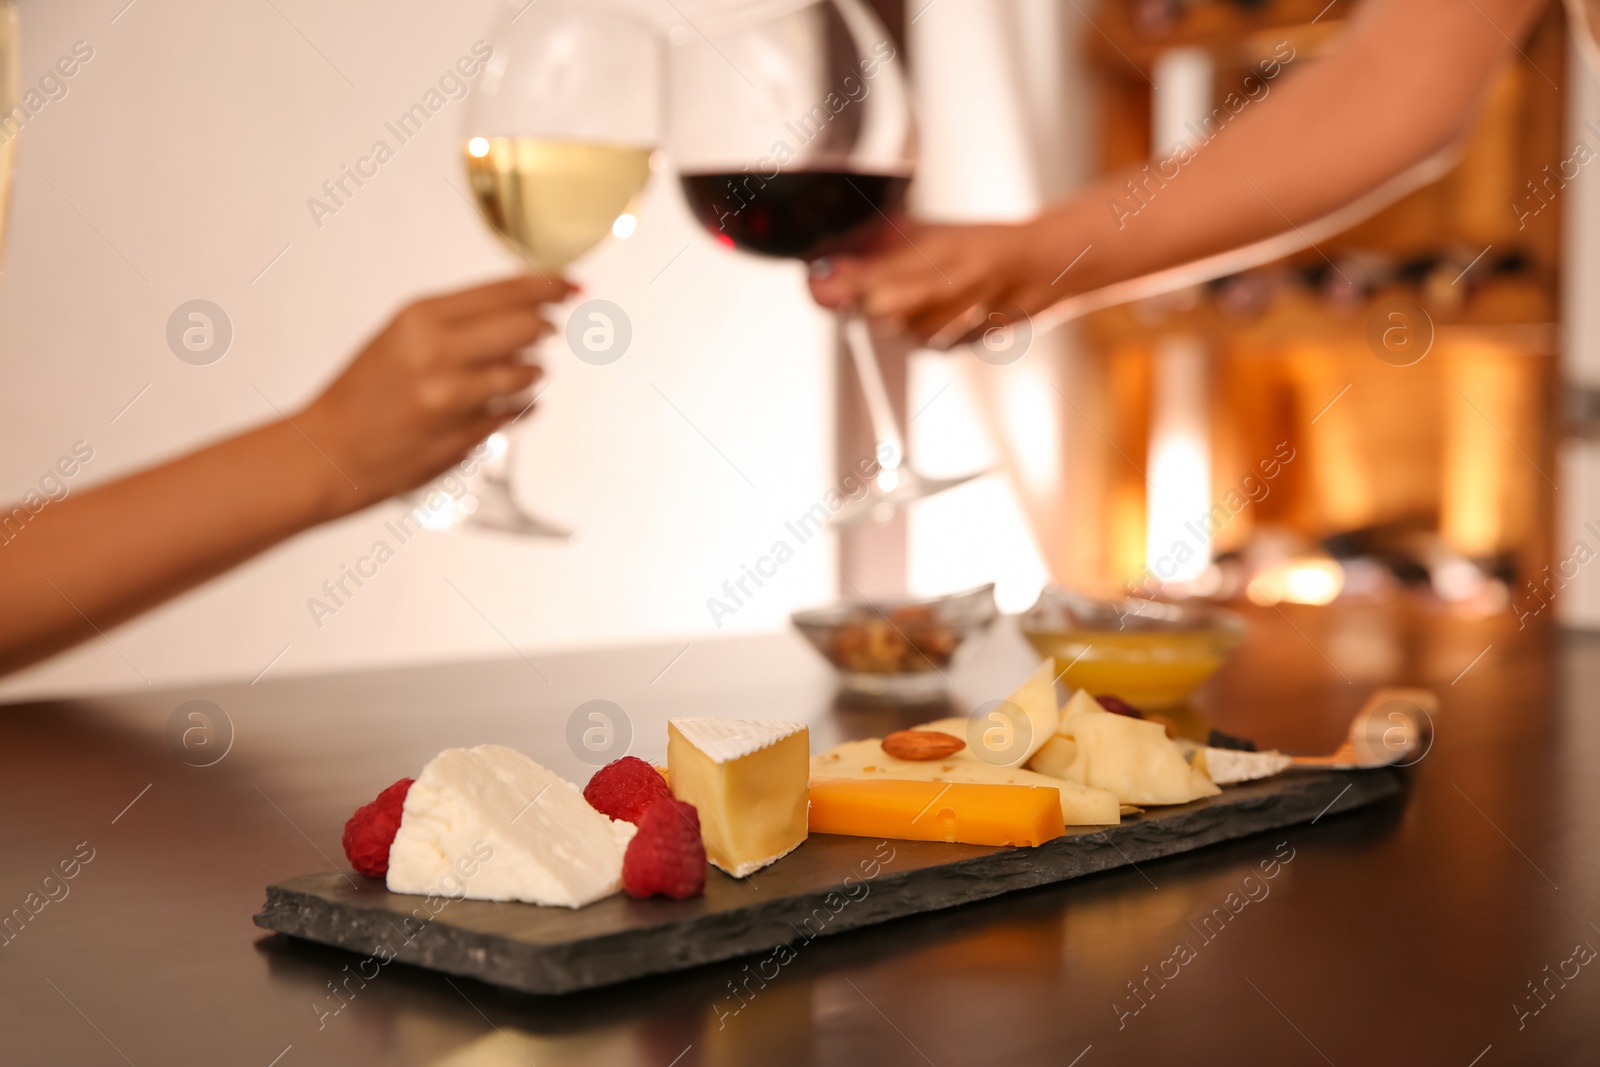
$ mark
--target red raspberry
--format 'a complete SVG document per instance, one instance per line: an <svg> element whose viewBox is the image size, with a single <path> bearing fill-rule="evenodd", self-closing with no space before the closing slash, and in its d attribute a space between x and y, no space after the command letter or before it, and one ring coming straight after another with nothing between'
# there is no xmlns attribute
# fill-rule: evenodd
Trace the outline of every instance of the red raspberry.
<svg viewBox="0 0 1600 1067"><path fill-rule="evenodd" d="M382 791L374 801L358 808L345 825L342 841L346 857L358 872L376 878L384 877L388 869L390 849L400 826L404 801L413 782L411 778L403 778Z"/></svg>
<svg viewBox="0 0 1600 1067"><path fill-rule="evenodd" d="M678 900L699 895L704 891L707 859L701 835L698 812L692 804L668 797L659 800L651 806L640 821L638 831L629 844L625 854L622 873L624 890L631 896L644 898L658 893Z"/></svg>
<svg viewBox="0 0 1600 1067"><path fill-rule="evenodd" d="M638 757L625 756L604 766L591 777L583 792L585 799L598 811L614 819L621 819L638 825L646 812L658 800L672 796L663 776L651 765Z"/></svg>

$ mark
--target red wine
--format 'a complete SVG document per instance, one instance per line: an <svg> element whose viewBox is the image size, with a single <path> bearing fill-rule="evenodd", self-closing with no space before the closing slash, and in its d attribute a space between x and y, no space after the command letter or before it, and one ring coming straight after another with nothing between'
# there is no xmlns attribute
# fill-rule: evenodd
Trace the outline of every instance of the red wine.
<svg viewBox="0 0 1600 1067"><path fill-rule="evenodd" d="M832 171L783 171L770 177L743 172L685 174L679 179L692 212L712 237L754 254L812 260L846 249L871 233L900 207L910 180L908 176Z"/></svg>

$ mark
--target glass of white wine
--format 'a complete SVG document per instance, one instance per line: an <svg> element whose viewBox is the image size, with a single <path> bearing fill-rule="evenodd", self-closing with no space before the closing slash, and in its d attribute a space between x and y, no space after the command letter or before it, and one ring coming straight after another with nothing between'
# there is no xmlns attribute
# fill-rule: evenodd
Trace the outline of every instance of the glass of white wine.
<svg viewBox="0 0 1600 1067"><path fill-rule="evenodd" d="M12 0L0 0L0 117L8 116L17 105L20 95L18 22L16 8ZM0 250L3 250L10 199L18 130L14 125L8 130L0 130L0 193Z"/></svg>
<svg viewBox="0 0 1600 1067"><path fill-rule="evenodd" d="M493 40L493 51L468 110L464 157L472 197L490 228L535 274L556 274L613 234L624 237L633 231L630 208L648 180L660 123L661 42L655 27L622 5L599 0L537 0L514 13ZM495 434L467 523L530 536L567 536L566 532L525 511L513 498L509 476L509 438Z"/></svg>

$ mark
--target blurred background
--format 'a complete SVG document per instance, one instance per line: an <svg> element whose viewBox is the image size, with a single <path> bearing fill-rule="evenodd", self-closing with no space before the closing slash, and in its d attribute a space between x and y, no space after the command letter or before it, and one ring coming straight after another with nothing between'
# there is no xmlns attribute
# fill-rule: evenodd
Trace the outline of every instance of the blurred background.
<svg viewBox="0 0 1600 1067"><path fill-rule="evenodd" d="M634 337L620 361L596 367L550 345L548 392L516 436L518 496L579 533L566 545L456 530L411 539L332 616L316 619L306 603L372 545L403 506L388 504L303 536L114 633L0 684L3 698L299 674L649 640L696 641L786 626L790 611L856 590L875 596L941 593L993 581L1002 610L1023 610L1050 580L1108 595L1133 590L1266 604L1409 599L1428 612L1585 626L1600 620L1600 578L1583 564L1600 549L1600 462L1590 430L1600 413L1600 192L1574 147L1600 151L1600 92L1573 56L1562 12L1553 7L1497 85L1461 157L1432 184L1304 255L1037 333L1020 360L996 366L970 353L902 352L885 367L916 465L929 476L993 470L884 524L810 539L730 616L708 606L832 488L872 440L831 319L809 302L800 265L752 260L721 248L692 221L663 158L627 229L573 269L586 293L624 308ZM316 4L304 0L21 2L24 87L76 49L93 54L17 135L18 166L0 290L0 497L18 498L79 441L94 450L73 488L134 470L303 404L403 300L515 269L475 216L459 161L466 101L449 101L331 216L308 206L508 13L505 0ZM1146 159L1240 87L1247 69L1292 47L1291 72L1331 42L1360 5L1319 0L882 0L877 7L911 71L922 134L914 210L945 220L1021 219L1101 173ZM173 309L195 298L218 304L234 330L227 356L205 367L175 360L165 337ZM1422 354L1411 362L1372 342L1403 305Z"/></svg>

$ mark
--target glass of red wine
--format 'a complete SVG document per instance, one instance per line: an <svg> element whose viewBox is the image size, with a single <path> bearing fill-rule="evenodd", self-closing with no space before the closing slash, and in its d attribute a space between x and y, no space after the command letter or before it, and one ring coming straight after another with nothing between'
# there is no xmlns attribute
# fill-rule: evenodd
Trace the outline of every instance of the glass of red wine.
<svg viewBox="0 0 1600 1067"><path fill-rule="evenodd" d="M902 240L891 221L903 204L915 165L916 137L905 68L897 44L862 0L756 0L698 12L670 30L667 72L668 147L692 213L721 245L761 256L800 259L814 268L831 256L860 250L882 240ZM840 312L842 329L865 399L881 466L868 494L834 514L835 525L888 520L901 505L972 478L936 480L919 477L906 462L904 438L888 396L866 322L852 310Z"/></svg>

